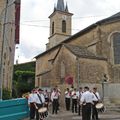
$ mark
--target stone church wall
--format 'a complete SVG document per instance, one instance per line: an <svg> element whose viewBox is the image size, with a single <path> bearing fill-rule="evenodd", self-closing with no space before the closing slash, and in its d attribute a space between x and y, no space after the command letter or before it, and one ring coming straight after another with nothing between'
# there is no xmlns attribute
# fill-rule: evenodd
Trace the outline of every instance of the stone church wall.
<svg viewBox="0 0 120 120"><path fill-rule="evenodd" d="M104 24L100 26L98 26L95 28L89 31L88 31L85 33L70 41L69 44L78 45L88 47L88 51L89 50L95 54L96 55L102 56L106 58L107 58L108 66L107 64L108 68L108 72L109 78L110 81L115 83L118 82L120 83L120 75L119 75L120 73L119 66L114 65L113 61L114 59L114 57L112 55L113 51L111 47L112 47L111 40L111 35L116 32L120 32L120 23L119 21L117 22L118 21L107 24ZM117 74L117 76L115 75ZM116 72L117 70L117 73Z"/></svg>
<svg viewBox="0 0 120 120"><path fill-rule="evenodd" d="M55 56L59 49L58 47L57 49L55 49L52 51L51 51L44 55L38 58L37 57L36 64L36 75L35 86L41 86L41 80L46 80L45 72L46 73L47 73L47 76L49 76L48 78L50 79L50 72L49 75L48 74L47 72L51 70L52 68L52 63L51 65L52 61L52 60Z"/></svg>
<svg viewBox="0 0 120 120"><path fill-rule="evenodd" d="M100 83L102 79L104 74L107 74L107 65L106 61L101 60L91 59L80 58L79 60L80 64L80 83Z"/></svg>
<svg viewBox="0 0 120 120"><path fill-rule="evenodd" d="M54 68L53 72L56 77L57 79L58 77L59 82L57 82L61 84L65 83L65 77L69 75L73 77L74 81L75 79L75 73L76 69L75 71L76 67L75 65L76 59L76 57L69 51L64 47L61 48L63 49L61 49L59 54L55 60L54 64Z"/></svg>

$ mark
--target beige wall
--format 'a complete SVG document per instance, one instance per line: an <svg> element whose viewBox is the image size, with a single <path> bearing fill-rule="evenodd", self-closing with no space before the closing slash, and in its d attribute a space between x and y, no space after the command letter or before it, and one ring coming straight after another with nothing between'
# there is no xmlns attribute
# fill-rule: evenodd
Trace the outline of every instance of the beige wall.
<svg viewBox="0 0 120 120"><path fill-rule="evenodd" d="M68 38L69 37L71 36L59 34L54 34L49 40L49 48L51 48L57 45L61 42Z"/></svg>
<svg viewBox="0 0 120 120"><path fill-rule="evenodd" d="M41 80L42 78L40 74L44 73L52 69L53 65L52 64L52 59L54 59L54 58L57 53L59 49L58 47L57 49L55 49L42 56L37 58L36 63L36 78L35 85L37 86L41 86Z"/></svg>
<svg viewBox="0 0 120 120"><path fill-rule="evenodd" d="M76 56L71 53L68 49L67 50L65 46L64 48L64 44L61 49L54 62L54 67L53 72L57 79L56 82L57 80L57 84L65 84L65 77L69 75L73 77L74 81L75 84L76 80L75 82L76 77L75 79L76 76L75 74L76 68Z"/></svg>
<svg viewBox="0 0 120 120"><path fill-rule="evenodd" d="M107 62L103 60L91 59L80 58L79 60L80 66L80 83L101 83L103 79L103 75L106 74L108 74Z"/></svg>
<svg viewBox="0 0 120 120"><path fill-rule="evenodd" d="M4 4L1 11L3 11L1 22L2 23L1 32L0 40L2 45L1 46L3 45L2 55L3 53L1 64L2 64L2 68L1 75L3 76L1 76L3 80L3 87L7 88L11 90L12 86L12 82L13 68L14 60L15 44L15 3L14 5L13 0L9 0L9 3L7 4L11 5L6 8L6 5L5 0L2 1L2 0L0 0L0 2L3 1L1 2ZM2 4L0 3L0 7ZM4 39L4 43L3 41Z"/></svg>

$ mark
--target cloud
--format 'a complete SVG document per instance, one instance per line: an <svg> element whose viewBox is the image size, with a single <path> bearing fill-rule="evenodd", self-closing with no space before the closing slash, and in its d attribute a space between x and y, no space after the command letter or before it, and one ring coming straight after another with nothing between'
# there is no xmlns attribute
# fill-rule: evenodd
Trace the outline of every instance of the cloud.
<svg viewBox="0 0 120 120"><path fill-rule="evenodd" d="M21 26L20 39L19 52L16 54L19 54L19 60L21 57L21 60L19 61L25 62L32 59L35 56L39 54L44 51L45 51L46 46L44 45L48 42L49 32L49 21L48 17L53 11L54 7L54 3L58 2L56 1L58 0L22 0L21 11ZM68 3L68 5L69 11L74 14L72 22L72 32L73 34L84 28L97 21L107 17L120 11L120 9L119 4L120 6L120 1L118 0L115 1L111 0L66 0L64 1Z"/></svg>

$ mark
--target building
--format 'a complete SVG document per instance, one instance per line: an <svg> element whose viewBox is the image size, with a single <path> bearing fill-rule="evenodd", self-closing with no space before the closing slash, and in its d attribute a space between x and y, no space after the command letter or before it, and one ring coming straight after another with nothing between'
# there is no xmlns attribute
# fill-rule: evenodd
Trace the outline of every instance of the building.
<svg viewBox="0 0 120 120"><path fill-rule="evenodd" d="M14 0L16 1L10 0L0 0L0 86L1 84L0 91L1 95L0 96L2 95L2 88L8 88L6 89L11 90L12 86L13 67L14 62L15 46L15 45L19 43L19 29L20 11L20 0Z"/></svg>
<svg viewBox="0 0 120 120"><path fill-rule="evenodd" d="M105 81L109 86L105 91L106 96L110 98L111 101L116 101L117 103L120 99L120 93L116 94L120 87L120 31L120 12L105 19L99 21L91 25L77 33L73 35L71 35L71 19L72 14L68 12L68 7L64 5L64 1L62 0L58 0L57 6L55 7L53 12L50 16L50 33L49 42L47 45L47 50L37 56L36 57L36 86L52 86L59 85L59 87L63 88L64 91L64 87L68 86L69 85L65 78L69 77L73 79L73 85L77 87L87 85L85 84L92 86L90 87L97 86L100 90L102 94L102 86Z"/></svg>

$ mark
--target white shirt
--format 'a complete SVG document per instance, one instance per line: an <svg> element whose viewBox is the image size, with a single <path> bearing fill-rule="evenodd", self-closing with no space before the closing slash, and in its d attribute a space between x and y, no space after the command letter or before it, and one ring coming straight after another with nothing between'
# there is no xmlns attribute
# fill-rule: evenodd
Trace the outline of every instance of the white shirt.
<svg viewBox="0 0 120 120"><path fill-rule="evenodd" d="M77 99L78 95L77 97L77 92L76 91L72 91L71 95L72 97L72 99Z"/></svg>
<svg viewBox="0 0 120 120"><path fill-rule="evenodd" d="M48 92L44 92L44 96L45 98L49 98L49 93Z"/></svg>
<svg viewBox="0 0 120 120"><path fill-rule="evenodd" d="M83 93L82 91L77 91L77 97L80 99Z"/></svg>
<svg viewBox="0 0 120 120"><path fill-rule="evenodd" d="M43 104L45 101L44 95L43 94L39 94L40 98L41 96L42 103L41 102L37 94L36 95L35 93L34 98L35 103L40 104Z"/></svg>
<svg viewBox="0 0 120 120"><path fill-rule="evenodd" d="M60 95L60 93L56 91L53 91L51 95L51 101L53 101L53 99L58 99L58 98Z"/></svg>
<svg viewBox="0 0 120 120"><path fill-rule="evenodd" d="M93 97L94 95L93 100L94 101L99 101L100 100L100 96L98 92L94 93L93 92ZM96 94L96 95L95 96L95 94Z"/></svg>
<svg viewBox="0 0 120 120"><path fill-rule="evenodd" d="M92 95L94 94L88 91L87 91L83 93L81 97L81 102L84 103L84 102L87 103L93 103L93 98L94 96Z"/></svg>
<svg viewBox="0 0 120 120"><path fill-rule="evenodd" d="M65 91L65 98L70 98L71 96L70 91Z"/></svg>
<svg viewBox="0 0 120 120"><path fill-rule="evenodd" d="M36 94L32 93L30 94L29 95L28 100L28 104L32 103L36 100L34 100L34 95Z"/></svg>

